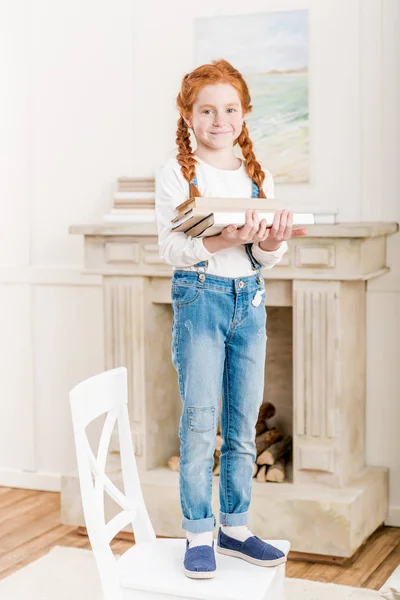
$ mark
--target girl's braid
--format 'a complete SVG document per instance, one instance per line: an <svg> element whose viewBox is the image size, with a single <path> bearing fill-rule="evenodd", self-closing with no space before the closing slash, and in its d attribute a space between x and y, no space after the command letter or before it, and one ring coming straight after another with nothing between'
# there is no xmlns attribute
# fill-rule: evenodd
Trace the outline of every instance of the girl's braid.
<svg viewBox="0 0 400 600"><path fill-rule="evenodd" d="M199 197L201 194L195 185L191 183L192 180L195 176L195 168L196 162L192 152L189 130L187 125L183 117L180 117L177 124L177 128L176 141L178 148L177 160L181 167L181 170L183 175L190 185L189 192L189 197Z"/></svg>
<svg viewBox="0 0 400 600"><path fill-rule="evenodd" d="M256 183L260 190L259 197L266 198L266 196L262 188L265 178L265 174L262 169L260 164L256 159L253 149L253 144L249 136L249 132L245 123L243 123L243 128L237 140L237 142L241 148L245 163L246 170L250 178Z"/></svg>

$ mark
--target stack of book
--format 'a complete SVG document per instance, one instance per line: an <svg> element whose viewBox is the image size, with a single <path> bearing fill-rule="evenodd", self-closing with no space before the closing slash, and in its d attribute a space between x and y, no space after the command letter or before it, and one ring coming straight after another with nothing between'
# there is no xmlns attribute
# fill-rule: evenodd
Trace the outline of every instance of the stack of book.
<svg viewBox="0 0 400 600"><path fill-rule="evenodd" d="M119 177L117 181L117 189L114 194L113 207L109 214L103 217L104 221L113 223L136 222L152 223L155 219L154 213L155 203L155 180L152 178L143 178Z"/></svg>
<svg viewBox="0 0 400 600"><path fill-rule="evenodd" d="M291 209L281 201L262 198L216 198L194 197L187 200L176 208L177 215L171 221L171 232L182 232L191 237L205 237L218 234L226 226L234 224L240 227L245 224L245 214L247 209L254 209L258 211L260 221L266 219L268 227L272 225L275 212L285 207L293 213L293 226L305 226L315 224L336 224L336 218L334 213L319 210L299 209Z"/></svg>

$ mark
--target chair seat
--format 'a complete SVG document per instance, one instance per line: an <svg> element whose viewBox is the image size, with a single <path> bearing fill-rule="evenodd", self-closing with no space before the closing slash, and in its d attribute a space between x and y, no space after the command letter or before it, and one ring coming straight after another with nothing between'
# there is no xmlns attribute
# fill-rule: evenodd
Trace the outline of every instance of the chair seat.
<svg viewBox="0 0 400 600"><path fill-rule="evenodd" d="M202 580L190 579L183 573L183 561L185 550L185 539L175 539L157 539L154 543L133 545L118 561L117 565L121 587L126 590L145 590L149 592L164 594L169 594L184 598L194 598L204 600L242 600L246 599L263 600L266 596L267 590L276 588L277 580L285 569L285 564L275 567L262 567L254 565L242 559L226 556L216 553L217 572L215 578ZM288 554L290 546L290 542L283 540L264 540Z"/></svg>

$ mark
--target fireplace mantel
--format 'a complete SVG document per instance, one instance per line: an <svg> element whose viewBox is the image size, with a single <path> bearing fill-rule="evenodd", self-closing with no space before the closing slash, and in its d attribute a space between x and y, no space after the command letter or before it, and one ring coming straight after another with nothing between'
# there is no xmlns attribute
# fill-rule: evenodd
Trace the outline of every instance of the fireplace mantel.
<svg viewBox="0 0 400 600"><path fill-rule="evenodd" d="M292 239L284 259L271 270L264 270L267 306L292 307L293 347L293 483L254 483L249 523L261 537L290 539L293 550L345 557L351 556L363 542L386 518L388 499L388 474L386 468L373 468L365 466L365 405L366 289L368 280L386 274L386 238L398 230L397 223L351 223L308 227L308 237ZM178 475L166 467L168 458L177 451L177 425L181 408L175 372L171 363L171 317L170 280L173 269L159 258L155 223L133 224L74 225L69 232L84 236L84 272L102 274L104 291L106 368L127 366L129 379L129 408L134 446L145 498L157 535L182 536ZM63 523L83 526L77 476L63 476ZM218 477L213 477L213 513L218 514Z"/></svg>
<svg viewBox="0 0 400 600"><path fill-rule="evenodd" d="M278 265L271 271L265 269L265 278L277 280L310 279L317 280L366 280L384 273L388 270L385 263L386 249L386 236L395 233L398 227L396 223L378 223L354 223L331 225L309 226L307 238L294 238L289 244L289 250ZM172 269L159 258L156 227L154 223L115 225L76 225L70 227L70 233L83 235L85 239L85 273L91 273L169 277Z"/></svg>

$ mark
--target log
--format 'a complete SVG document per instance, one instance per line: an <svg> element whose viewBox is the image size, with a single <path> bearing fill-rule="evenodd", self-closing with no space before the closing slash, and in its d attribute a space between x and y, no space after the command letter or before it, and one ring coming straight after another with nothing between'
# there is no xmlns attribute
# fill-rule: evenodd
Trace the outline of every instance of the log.
<svg viewBox="0 0 400 600"><path fill-rule="evenodd" d="M268 402L264 402L260 407L257 421L256 426L256 436L257 436L264 432L269 428L267 421L269 419L275 415L275 406Z"/></svg>
<svg viewBox="0 0 400 600"><path fill-rule="evenodd" d="M283 438L283 434L275 428L267 431L261 434L255 438L256 448L256 454L258 455L273 444L279 441ZM263 463L257 463L260 464L265 464Z"/></svg>
<svg viewBox="0 0 400 600"><path fill-rule="evenodd" d="M215 448L214 455L214 462L213 469L214 469L219 465L220 455L221 454L220 450L216 449Z"/></svg>
<svg viewBox="0 0 400 600"><path fill-rule="evenodd" d="M266 476L266 481L273 482L281 483L285 481L285 463L284 459L280 458L276 463L269 467ZM262 465L265 466L267 469L267 465Z"/></svg>
<svg viewBox="0 0 400 600"><path fill-rule="evenodd" d="M267 467L266 465L262 465L259 469L256 476L256 480L263 483L266 481L266 475Z"/></svg>
<svg viewBox="0 0 400 600"><path fill-rule="evenodd" d="M219 475L220 473L220 465L219 463L214 467L213 471L213 475Z"/></svg>
<svg viewBox="0 0 400 600"><path fill-rule="evenodd" d="M277 460L291 449L292 445L292 439L291 435L277 441L264 450L257 458L257 463L260 464L273 465Z"/></svg>
<svg viewBox="0 0 400 600"><path fill-rule="evenodd" d="M274 405L268 402L265 402L261 405L258 416L258 421L263 421L267 420L275 415L276 410Z"/></svg>
<svg viewBox="0 0 400 600"><path fill-rule="evenodd" d="M253 477L255 477L256 476L259 469L259 465L258 467L257 463L254 463L253 470Z"/></svg>
<svg viewBox="0 0 400 600"><path fill-rule="evenodd" d="M179 465L180 457L178 456L172 456L168 461L168 467L173 471L179 472Z"/></svg>
<svg viewBox="0 0 400 600"><path fill-rule="evenodd" d="M258 436L267 430L268 430L268 426L266 421L261 421L256 423L256 436Z"/></svg>
<svg viewBox="0 0 400 600"><path fill-rule="evenodd" d="M221 435L217 435L216 438L216 449L220 451L223 443L223 439Z"/></svg>

